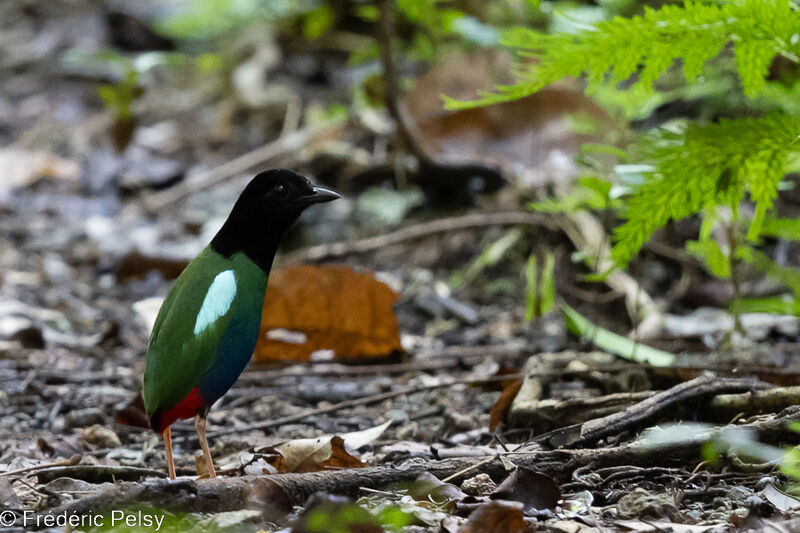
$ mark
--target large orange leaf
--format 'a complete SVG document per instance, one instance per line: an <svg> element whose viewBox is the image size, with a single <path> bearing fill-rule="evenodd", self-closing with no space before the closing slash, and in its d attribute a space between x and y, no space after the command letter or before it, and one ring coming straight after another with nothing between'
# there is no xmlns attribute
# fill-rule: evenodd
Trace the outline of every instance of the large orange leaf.
<svg viewBox="0 0 800 533"><path fill-rule="evenodd" d="M253 359L263 362L286 361L309 361L313 353L324 354L323 349L332 351L334 360L347 360L386 356L401 349L397 322L392 307L398 295L386 285L375 279L371 273L357 272L347 266L322 266L301 265L282 268L271 274L266 294L259 339Z"/></svg>

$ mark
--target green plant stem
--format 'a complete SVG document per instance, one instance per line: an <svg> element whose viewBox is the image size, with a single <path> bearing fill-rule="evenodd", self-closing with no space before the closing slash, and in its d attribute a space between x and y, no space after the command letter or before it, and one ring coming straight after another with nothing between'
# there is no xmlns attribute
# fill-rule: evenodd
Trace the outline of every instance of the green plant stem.
<svg viewBox="0 0 800 533"><path fill-rule="evenodd" d="M730 275L733 289L734 301L739 301L741 297L740 260L738 257L737 250L738 241L736 233L736 219L726 226L726 231L729 243L729 261ZM736 331L743 335L747 335L745 331L740 318L740 314L735 305L732 311L734 322L734 327Z"/></svg>

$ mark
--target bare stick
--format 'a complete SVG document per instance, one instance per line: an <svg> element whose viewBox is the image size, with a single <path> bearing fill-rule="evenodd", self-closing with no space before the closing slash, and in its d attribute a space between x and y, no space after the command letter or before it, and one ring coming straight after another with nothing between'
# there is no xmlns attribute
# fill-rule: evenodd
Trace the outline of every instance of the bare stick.
<svg viewBox="0 0 800 533"><path fill-rule="evenodd" d="M509 380L522 379L522 374L510 374L480 378L475 377L455 380L436 384L410 387L337 403L323 408L309 409L301 412L276 419L259 422L242 426L236 426L209 432L208 436L213 437L246 431L264 429L301 420L310 416L325 414L347 408L372 404L398 397L457 385L490 383ZM181 437L175 437L177 441ZM182 440L186 439L185 435Z"/></svg>
<svg viewBox="0 0 800 533"><path fill-rule="evenodd" d="M76 454L69 459L68 460L32 466L16 470L4 472L0 472L0 477L5 476L9 476L23 474L45 469L56 467L69 466L77 465L81 461L81 456Z"/></svg>
<svg viewBox="0 0 800 533"><path fill-rule="evenodd" d="M586 422L580 427L580 437L570 445L578 447L590 445L607 436L619 433L627 429L640 427L644 423L653 419L680 404L702 397L709 397L720 393L739 392L755 389L769 388L771 386L752 378L737 379L733 378L721 378L717 376L707 374L698 377L656 394L619 412Z"/></svg>
<svg viewBox="0 0 800 533"><path fill-rule="evenodd" d="M64 477L83 480L92 483L97 483L121 481L137 481L145 478L156 477L167 477L163 471L147 468L128 466L79 464L70 466L59 466L47 468L36 472L37 477L40 484Z"/></svg>

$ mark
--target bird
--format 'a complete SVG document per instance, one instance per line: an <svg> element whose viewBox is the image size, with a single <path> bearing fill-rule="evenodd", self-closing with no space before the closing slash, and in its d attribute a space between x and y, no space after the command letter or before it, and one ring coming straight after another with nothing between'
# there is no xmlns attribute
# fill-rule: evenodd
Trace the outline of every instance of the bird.
<svg viewBox="0 0 800 533"><path fill-rule="evenodd" d="M208 245L187 266L175 281L161 306L151 333L145 358L142 392L146 414L152 429L163 436L170 479L176 479L170 427L176 420L194 418L196 432L200 442L209 478L216 476L206 434L206 420L210 407L230 389L250 360L258 338L269 273L280 242L288 230L308 206L342 198L334 191L314 185L305 177L287 169L272 169L257 174L246 186L236 201L227 219Z"/></svg>

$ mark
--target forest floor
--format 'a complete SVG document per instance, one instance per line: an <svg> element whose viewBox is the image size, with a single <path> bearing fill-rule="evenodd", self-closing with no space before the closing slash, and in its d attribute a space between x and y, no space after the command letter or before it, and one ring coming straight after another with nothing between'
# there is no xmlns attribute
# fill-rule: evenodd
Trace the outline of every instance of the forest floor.
<svg viewBox="0 0 800 533"><path fill-rule="evenodd" d="M423 169L407 169L411 187L395 192L391 170L404 167L389 114L365 108L340 121L319 118L331 103L347 104L344 56L325 50L288 50L269 40L281 58L257 92L272 95L268 105L252 107L252 97L223 93L218 80L159 69L137 105L137 125L123 153L112 145L118 123L97 98L97 85L116 79L103 69L67 61L65 50L105 47L108 18L89 1L69 3L76 12L68 25L60 19L58 1L31 14L15 1L0 8L0 147L0 301L0 530L63 529L68 517L94 517L73 529L154 531L159 516L158 531L382 531L395 525L407 532L794 531L800 529L797 465L785 448L799 443L800 325L795 317L744 315L744 336L732 334L733 319L719 308L733 289L703 273L678 247L684 227L659 235L635 265L636 278L623 273L600 284L584 281L592 269L571 257L603 249L608 222L587 213L547 216L524 210L527 201L568 183L577 173L567 161L584 137L569 132L563 114L595 109L569 85L481 117L508 128L488 134L474 114L454 115L446 125L428 111L448 78L470 70L456 67L427 76L405 100L420 126L424 142L442 161L477 162L516 170L522 178L475 187L473 170L432 186ZM178 482L167 481L163 443L143 422L139 394L150 323L173 279L213 235L248 178L260 169L290 167L342 192L346 198L304 216L288 238L277 266L342 264L368 273L397 293L386 322L396 324L402 349L344 361L319 352L308 361L255 361L209 414L211 449L220 477L206 480L192 423L181 420L173 426ZM542 257L554 250L556 293L596 325L626 335L633 330L655 348L679 355L664 366L635 351L622 358L594 336L575 337L558 307L533 321L526 319L526 262L532 253ZM313 311L315 320L335 322L358 313L347 285L324 295L332 309ZM507 124L521 109L538 110L524 128ZM632 324L637 305L647 312L642 323ZM138 529L121 523L132 516Z"/></svg>

